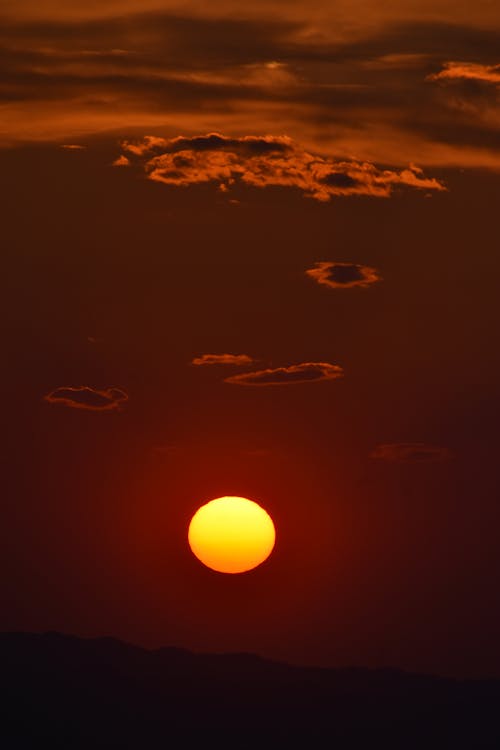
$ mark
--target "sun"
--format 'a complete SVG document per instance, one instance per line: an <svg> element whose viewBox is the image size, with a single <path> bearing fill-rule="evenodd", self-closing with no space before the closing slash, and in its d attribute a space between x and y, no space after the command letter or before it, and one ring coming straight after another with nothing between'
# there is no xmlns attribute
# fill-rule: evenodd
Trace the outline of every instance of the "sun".
<svg viewBox="0 0 500 750"><path fill-rule="evenodd" d="M254 501L242 497L224 496L213 500L200 507L191 520L188 532L188 541L193 554L206 566L218 572L234 574L252 570L269 557L275 545L275 528L272 520L268 513Z"/></svg>

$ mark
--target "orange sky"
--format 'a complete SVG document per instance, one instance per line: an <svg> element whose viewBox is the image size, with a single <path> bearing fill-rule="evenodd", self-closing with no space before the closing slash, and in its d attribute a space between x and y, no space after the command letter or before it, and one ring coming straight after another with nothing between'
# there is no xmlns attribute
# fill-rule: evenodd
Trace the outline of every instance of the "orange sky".
<svg viewBox="0 0 500 750"><path fill-rule="evenodd" d="M264 133L278 131L326 152L387 163L498 168L498 80L479 73L496 62L500 14L497 3L397 2L380 4L365 2L263 3L242 4L235 14L234 4L220 3L110 2L65 4L18 2L4 6L3 40L5 69L0 134L4 142L83 138L102 132L189 134L211 131ZM477 86L439 73L453 62L479 71Z"/></svg>
<svg viewBox="0 0 500 750"><path fill-rule="evenodd" d="M199 1L4 2L0 14L0 177L2 181L4 402L2 458L5 483L0 572L1 628L114 635L136 643L214 650L245 650L303 664L385 666L458 675L500 674L497 432L499 410L497 202L500 159L499 7L497 2L358 2ZM187 526L197 506L222 495L247 496L263 504L276 523L277 541L272 557L253 573L225 578L200 566L187 547Z"/></svg>

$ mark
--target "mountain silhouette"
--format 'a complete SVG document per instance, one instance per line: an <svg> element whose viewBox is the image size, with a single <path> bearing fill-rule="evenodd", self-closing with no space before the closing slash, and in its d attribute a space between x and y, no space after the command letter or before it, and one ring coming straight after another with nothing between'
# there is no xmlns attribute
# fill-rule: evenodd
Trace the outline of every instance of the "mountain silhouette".
<svg viewBox="0 0 500 750"><path fill-rule="evenodd" d="M421 750L432 748L500 748L500 680L458 680L408 673L393 669L333 669L293 666L248 654L199 654L176 648L148 650L110 638L84 639L57 633L1 633L0 638L1 685L0 746L8 750L48 748L134 748L138 750L196 747L269 748L297 746L304 748L413 748Z"/></svg>

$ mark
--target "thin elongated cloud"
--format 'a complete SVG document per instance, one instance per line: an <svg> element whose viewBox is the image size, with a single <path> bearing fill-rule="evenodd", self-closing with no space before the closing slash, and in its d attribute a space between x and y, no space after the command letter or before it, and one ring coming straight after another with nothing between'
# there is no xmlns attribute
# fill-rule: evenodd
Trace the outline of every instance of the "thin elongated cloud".
<svg viewBox="0 0 500 750"><path fill-rule="evenodd" d="M434 463L448 461L452 456L448 448L440 446L423 443L392 443L390 444L382 444L376 447L370 455L371 458L393 463Z"/></svg>
<svg viewBox="0 0 500 750"><path fill-rule="evenodd" d="M243 366L254 363L256 360L245 354L241 354L237 355L224 353L225 354L205 354L195 358L192 360L191 364L198 366L211 365L228 365Z"/></svg>
<svg viewBox="0 0 500 750"><path fill-rule="evenodd" d="M71 387L59 387L44 396L44 400L51 404L57 404L76 409L95 411L114 411L119 410L128 399L128 395L124 390L117 388L98 389L88 386L81 386Z"/></svg>
<svg viewBox="0 0 500 750"><path fill-rule="evenodd" d="M306 275L315 280L318 284L337 289L344 289L358 287L365 288L381 280L381 277L376 269L368 266L358 264L341 262L316 262L313 268L306 270Z"/></svg>
<svg viewBox="0 0 500 750"><path fill-rule="evenodd" d="M379 168L370 162L340 161L310 153L286 136L246 136L235 138L216 133L199 136L165 139L147 135L143 140L133 143L125 141L122 145L125 155L138 161L149 179L171 186L183 187L205 183L213 183L226 189L238 182L252 187L263 188L272 186L298 188L305 196L326 203L334 196L366 195L377 197L389 197L395 188L402 187L441 191L446 189L443 184L434 178L426 178L421 169L413 165L400 171Z"/></svg>
<svg viewBox="0 0 500 750"><path fill-rule="evenodd" d="M442 70L437 73L428 76L426 80L437 81L470 80L500 85L500 64L494 65L488 65L470 62L452 62L445 63Z"/></svg>
<svg viewBox="0 0 500 750"><path fill-rule="evenodd" d="M320 362L308 362L276 368L271 368L248 372L241 373L225 378L226 383L234 384L244 386L266 386L285 385L337 379L343 377L344 372L342 367L333 364Z"/></svg>

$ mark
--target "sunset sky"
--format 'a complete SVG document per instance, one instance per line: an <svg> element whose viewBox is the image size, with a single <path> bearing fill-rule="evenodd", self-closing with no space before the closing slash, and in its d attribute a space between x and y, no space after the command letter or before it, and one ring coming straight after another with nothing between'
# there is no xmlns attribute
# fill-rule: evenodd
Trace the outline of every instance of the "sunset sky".
<svg viewBox="0 0 500 750"><path fill-rule="evenodd" d="M302 0L71 0L3 0L0 9L0 177L2 188L3 489L0 555L0 630L59 631L85 636L110 635L145 646L180 646L197 651L249 651L293 663L329 666L387 666L446 675L500 676L499 346L500 5L497 0ZM199 506L224 494L257 500L275 520L276 547L268 560L249 574L225 575L207 569L192 555L187 542L188 523Z"/></svg>

